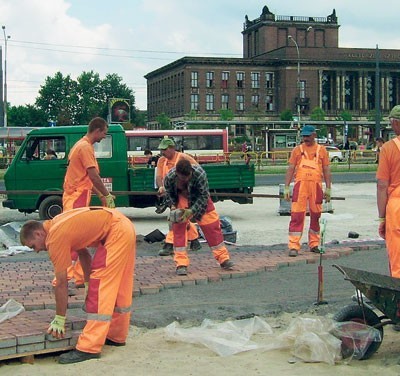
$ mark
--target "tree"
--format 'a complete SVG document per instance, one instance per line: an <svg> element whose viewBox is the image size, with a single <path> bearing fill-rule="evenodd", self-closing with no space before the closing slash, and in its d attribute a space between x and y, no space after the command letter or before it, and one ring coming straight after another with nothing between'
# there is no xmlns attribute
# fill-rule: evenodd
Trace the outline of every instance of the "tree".
<svg viewBox="0 0 400 376"><path fill-rule="evenodd" d="M28 105L24 106L11 106L8 111L8 126L15 127L42 127L47 126L48 122L48 118L45 112L39 109L32 105Z"/></svg>
<svg viewBox="0 0 400 376"><path fill-rule="evenodd" d="M291 110L290 109L286 109L280 113L280 120L285 121L293 121L293 115Z"/></svg>
<svg viewBox="0 0 400 376"><path fill-rule="evenodd" d="M225 121L229 121L233 119L234 118L234 114L232 110L230 109L221 109L220 111L219 109L220 116L220 120Z"/></svg>
<svg viewBox="0 0 400 376"><path fill-rule="evenodd" d="M310 119L314 121L324 121L325 119L326 114L324 110L323 109L319 107L315 107L312 111L310 115Z"/></svg>
<svg viewBox="0 0 400 376"><path fill-rule="evenodd" d="M122 82L122 78L116 74L108 74L103 81L98 74L92 71L81 73L75 82L70 76L63 76L61 72L57 72L54 77L47 77L44 84L41 87L35 103L38 108L46 113L47 118L56 119L58 125L88 124L93 117L98 116L108 119L109 109L109 100L112 98L121 98L129 100L130 106L130 120L135 119L137 111L134 106L135 100L133 92L127 85Z"/></svg>
<svg viewBox="0 0 400 376"><path fill-rule="evenodd" d="M172 129L172 127L170 119L165 113L160 113L156 118L157 122L160 124L160 128L163 129Z"/></svg>

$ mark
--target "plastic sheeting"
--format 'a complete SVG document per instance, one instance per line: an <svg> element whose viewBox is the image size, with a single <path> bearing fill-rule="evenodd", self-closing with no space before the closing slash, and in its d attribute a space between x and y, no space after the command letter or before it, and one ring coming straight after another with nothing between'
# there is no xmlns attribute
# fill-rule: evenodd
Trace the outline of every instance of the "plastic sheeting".
<svg viewBox="0 0 400 376"><path fill-rule="evenodd" d="M305 362L323 362L333 365L342 359L341 350L341 334L347 338L352 338L356 344L354 358L360 359L359 355L365 353L372 341L381 341L380 334L378 330L362 324L352 325L350 331L348 326L342 326L346 323L339 323L333 320L319 317L315 318L305 318L299 317L292 320L287 329L280 334L274 334L270 324L257 316L250 319L239 320L216 323L206 318L199 327L182 328L178 322L174 322L165 328L168 339L172 341L181 341L196 344L202 344L221 356L229 356L241 352L259 349L264 351L278 349L287 349L297 358ZM254 334L258 334L256 342L250 339Z"/></svg>
<svg viewBox="0 0 400 376"><path fill-rule="evenodd" d="M24 307L19 303L13 299L9 299L5 304L0 307L0 323L15 316L24 311L25 311Z"/></svg>

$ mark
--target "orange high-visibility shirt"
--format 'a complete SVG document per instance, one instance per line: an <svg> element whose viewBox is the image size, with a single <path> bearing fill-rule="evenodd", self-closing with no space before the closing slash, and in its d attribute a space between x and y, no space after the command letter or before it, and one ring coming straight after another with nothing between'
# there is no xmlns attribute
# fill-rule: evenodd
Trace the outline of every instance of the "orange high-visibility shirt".
<svg viewBox="0 0 400 376"><path fill-rule="evenodd" d="M376 178L380 180L384 180L389 182L388 193L390 195L396 187L400 186L400 152L394 140L390 140L384 144L380 150L379 161Z"/></svg>
<svg viewBox="0 0 400 376"><path fill-rule="evenodd" d="M180 158L184 158L190 161L191 164L197 165L198 163L196 160L187 154L179 152L175 152L174 158L170 159L165 158L164 156L160 157L157 164L157 177L161 178L161 180L163 180L167 173L174 167L175 167Z"/></svg>
<svg viewBox="0 0 400 376"><path fill-rule="evenodd" d="M56 273L66 270L72 263L71 256L71 252L80 250L89 246L94 246L107 237L113 219L123 215L115 210L100 207L95 209L86 208L76 209L62 213L54 218L43 223L44 228L47 233L46 242L46 248L48 252Z"/></svg>
<svg viewBox="0 0 400 376"><path fill-rule="evenodd" d="M82 191L86 189L91 190L93 186L92 182L89 177L87 170L93 167L99 172L98 164L94 152L94 148L87 136L85 136L73 146L69 155L69 163L65 177L63 186L65 194L71 194L77 190Z"/></svg>

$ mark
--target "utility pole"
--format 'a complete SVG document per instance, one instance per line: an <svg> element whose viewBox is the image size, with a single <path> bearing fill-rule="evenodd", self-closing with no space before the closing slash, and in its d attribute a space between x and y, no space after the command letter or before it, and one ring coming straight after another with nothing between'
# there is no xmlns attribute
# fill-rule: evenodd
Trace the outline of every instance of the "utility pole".
<svg viewBox="0 0 400 376"><path fill-rule="evenodd" d="M376 55L375 53L376 61L375 82L375 139L379 137L381 137L381 132L380 121L381 117L380 104L380 75L379 56L379 52L378 43L376 46Z"/></svg>
<svg viewBox="0 0 400 376"><path fill-rule="evenodd" d="M7 43L9 38L10 40L10 36L6 34L5 30L5 26L3 24L2 28L3 30L4 42L5 46L4 55L4 97L3 101L4 115L4 122L3 126L7 128Z"/></svg>
<svg viewBox="0 0 400 376"><path fill-rule="evenodd" d="M4 110L3 91L3 61L2 54L3 50L1 45L0 48L0 127L4 127Z"/></svg>

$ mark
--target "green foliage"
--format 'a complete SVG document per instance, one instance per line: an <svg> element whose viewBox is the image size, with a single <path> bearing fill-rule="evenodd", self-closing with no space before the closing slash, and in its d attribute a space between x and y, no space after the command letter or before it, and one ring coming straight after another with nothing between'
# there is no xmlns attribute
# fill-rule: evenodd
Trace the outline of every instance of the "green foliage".
<svg viewBox="0 0 400 376"><path fill-rule="evenodd" d="M339 119L338 120L350 121L352 120L352 116L350 112L348 111L342 111L339 116Z"/></svg>
<svg viewBox="0 0 400 376"><path fill-rule="evenodd" d="M127 85L122 82L122 78L116 74L107 74L105 78L101 79L98 73L92 71L88 72L84 72L74 81L69 75L65 76L59 71L52 77L47 77L44 84L40 88L38 96L35 103L36 107L45 112L48 118L56 119L58 125L88 124L91 119L96 116L100 116L107 119L109 112L109 106L108 101L112 98L122 98L130 100L131 119L135 119L137 111L134 106L135 100L133 92Z"/></svg>
<svg viewBox="0 0 400 376"><path fill-rule="evenodd" d="M323 109L319 107L315 107L312 111L310 115L310 119L314 121L324 121L325 119L326 114L324 110Z"/></svg>
<svg viewBox="0 0 400 376"><path fill-rule="evenodd" d="M160 128L163 129L167 130L169 129L173 129L170 118L164 113L161 113L156 117L156 121L160 124Z"/></svg>
<svg viewBox="0 0 400 376"><path fill-rule="evenodd" d="M25 106L13 106L8 109L8 126L13 127L44 127L48 125L48 118L45 112L31 105Z"/></svg>
<svg viewBox="0 0 400 376"><path fill-rule="evenodd" d="M185 118L189 120L196 120L197 118L197 110L196 112L193 108L189 113L185 115Z"/></svg>
<svg viewBox="0 0 400 376"><path fill-rule="evenodd" d="M291 110L290 109L286 109L280 113L280 120L285 121L293 121L293 115Z"/></svg>
<svg viewBox="0 0 400 376"><path fill-rule="evenodd" d="M232 110L230 109L221 109L219 110L220 116L220 120L224 121L228 121L233 120L234 116L234 114Z"/></svg>

